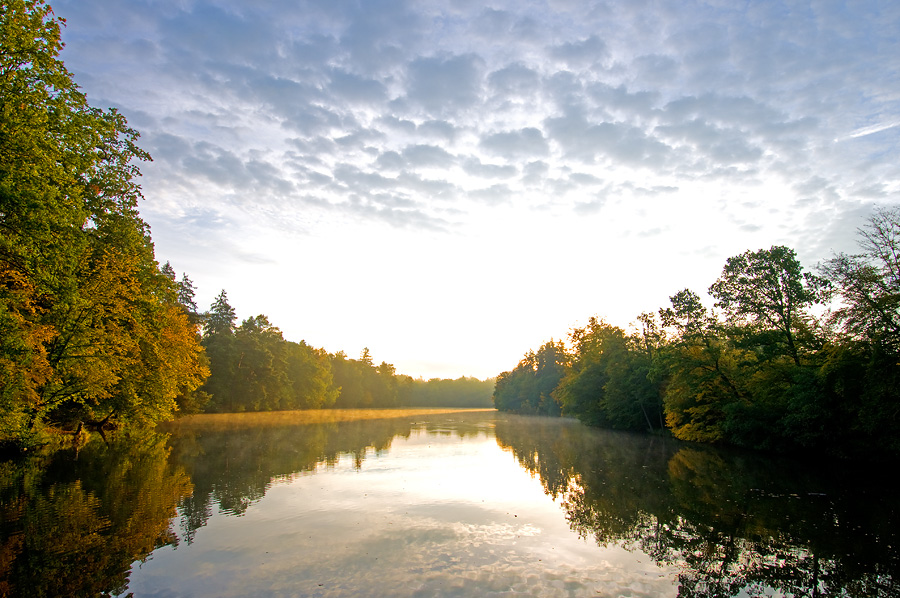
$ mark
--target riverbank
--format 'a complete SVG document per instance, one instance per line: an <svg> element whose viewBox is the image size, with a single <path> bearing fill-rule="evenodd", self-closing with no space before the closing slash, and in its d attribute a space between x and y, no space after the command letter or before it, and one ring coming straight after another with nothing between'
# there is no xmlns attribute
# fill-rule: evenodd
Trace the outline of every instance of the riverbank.
<svg viewBox="0 0 900 598"><path fill-rule="evenodd" d="M215 428L302 425L367 420L405 418L443 414L482 412L496 411L492 408L386 408L382 409L329 409L274 411L191 415L158 424L157 429L161 431L173 431L183 427L206 427Z"/></svg>

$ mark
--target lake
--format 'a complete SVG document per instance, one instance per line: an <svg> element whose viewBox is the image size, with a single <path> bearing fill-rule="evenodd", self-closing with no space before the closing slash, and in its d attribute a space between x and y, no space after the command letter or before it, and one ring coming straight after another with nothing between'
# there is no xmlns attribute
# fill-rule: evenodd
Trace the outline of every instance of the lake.
<svg viewBox="0 0 900 598"><path fill-rule="evenodd" d="M381 411L354 420L349 413L313 424L289 415L199 416L133 438L94 439L81 448L0 464L0 596L268 597L409 596L900 596L900 503L890 481L897 472L868 466L783 459L681 443L664 438L595 430L568 419L521 417L489 411L430 413Z"/></svg>

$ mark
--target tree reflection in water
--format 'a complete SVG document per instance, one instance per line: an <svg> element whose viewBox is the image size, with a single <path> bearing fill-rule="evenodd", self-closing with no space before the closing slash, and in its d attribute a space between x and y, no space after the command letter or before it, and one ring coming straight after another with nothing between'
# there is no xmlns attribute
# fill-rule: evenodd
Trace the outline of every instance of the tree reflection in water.
<svg viewBox="0 0 900 598"><path fill-rule="evenodd" d="M486 433L483 414L473 417L442 418L417 423L414 416L286 426L282 425L243 425L239 416L219 424L189 426L178 429L170 439L174 458L189 474L194 486L193 494L184 498L180 503L182 537L190 544L198 529L206 524L216 506L221 513L240 515L252 504L264 497L268 488L280 480L334 466L342 456L351 455L358 470L370 451L377 453L388 450L395 438L409 438L414 429L421 428L432 434L454 434L461 438Z"/></svg>
<svg viewBox="0 0 900 598"><path fill-rule="evenodd" d="M496 434L499 445L512 451L522 466L539 477L547 493L560 502L572 529L602 545L617 544L644 551L659 563L679 565L679 597L730 596L771 596L773 591L793 596L817 596L890 597L900 595L897 500L877 478L858 470L814 464L677 443L666 439L587 429L566 420L510 417L497 419Z"/></svg>
<svg viewBox="0 0 900 598"><path fill-rule="evenodd" d="M191 483L183 468L170 466L165 436L151 435L115 440L108 446L98 440L78 450L61 451L49 456L0 463L0 596L56 597L61 596L103 596L121 593L126 586L133 562L142 560L159 547L177 544L177 537L170 526L178 501L191 494Z"/></svg>
<svg viewBox="0 0 900 598"><path fill-rule="evenodd" d="M0 464L0 596L101 596L128 592L130 568L157 548L191 542L215 511L242 516L278 482L332 467L348 454L359 469L368 456L388 449L395 438L408 438L416 430L462 438L495 434L498 445L513 454L523 468L539 479L546 493L561 505L572 531L602 546L620 546L648 554L658 564L678 568L678 596L900 596L897 500L868 472L754 455L680 443L667 439L596 430L570 420L522 417L492 413L411 421L406 418L284 426L194 425L165 434L92 443L79 450Z"/></svg>

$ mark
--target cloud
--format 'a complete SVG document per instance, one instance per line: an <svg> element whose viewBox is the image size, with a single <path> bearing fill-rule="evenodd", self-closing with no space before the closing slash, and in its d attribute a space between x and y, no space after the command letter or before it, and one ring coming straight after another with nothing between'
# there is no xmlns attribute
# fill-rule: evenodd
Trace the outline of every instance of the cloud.
<svg viewBox="0 0 900 598"><path fill-rule="evenodd" d="M486 164L481 162L481 160L475 157L469 157L463 163L463 168L466 173L472 176L483 178L510 178L516 176L519 172L518 168L512 165L506 165Z"/></svg>
<svg viewBox="0 0 900 598"><path fill-rule="evenodd" d="M255 64L273 57L274 24L267 23L252 12L241 15L236 11L228 11L216 6L201 2L184 9L172 12L158 22L162 34L160 47L166 52L171 62L190 68L200 65L214 68L223 64Z"/></svg>
<svg viewBox="0 0 900 598"><path fill-rule="evenodd" d="M589 96L602 108L608 111L621 113L627 117L651 118L656 115L657 107L661 101L661 94L654 91L647 91L629 92L623 84L615 87L602 83L596 83L589 86L586 90Z"/></svg>
<svg viewBox="0 0 900 598"><path fill-rule="evenodd" d="M336 6L334 10L341 11L341 18L345 24L340 36L340 46L347 54L350 62L359 72L378 73L389 71L405 62L409 49L414 49L424 42L422 33L425 25L422 14L412 10L412 5L396 2L367 2L356 5L346 5Z"/></svg>
<svg viewBox="0 0 900 598"><path fill-rule="evenodd" d="M398 178L398 182L411 191L420 195L423 201L434 200L450 200L455 199L458 195L460 190L456 185L448 181L437 179L426 179L414 173L404 172Z"/></svg>
<svg viewBox="0 0 900 598"><path fill-rule="evenodd" d="M493 155L512 160L527 158L534 158L546 156L549 152L549 146L543 134L538 128L529 127L515 131L509 131L491 134L482 139L479 144L480 148Z"/></svg>
<svg viewBox="0 0 900 598"><path fill-rule="evenodd" d="M595 34L582 40L574 42L566 42L549 48L549 55L572 68L583 68L606 60L610 54L606 43Z"/></svg>
<svg viewBox="0 0 900 598"><path fill-rule="evenodd" d="M584 216L590 216L599 213L604 207L606 202L605 197L599 197L589 201L574 203L574 212L579 215Z"/></svg>
<svg viewBox="0 0 900 598"><path fill-rule="evenodd" d="M346 135L334 139L335 144L345 149L361 149L365 150L371 144L376 144L384 140L385 136L382 132L375 129L358 129Z"/></svg>
<svg viewBox="0 0 900 598"><path fill-rule="evenodd" d="M329 90L337 97L347 101L367 105L383 103L387 98L387 90L384 84L378 81L364 78L354 74L334 69L330 74L330 85Z"/></svg>
<svg viewBox="0 0 900 598"><path fill-rule="evenodd" d="M561 147L566 157L590 164L600 159L610 160L631 166L658 169L663 168L671 153L671 147L647 134L640 128L625 123L603 122L594 125L580 114L574 113L565 116L546 119L544 125L552 140Z"/></svg>
<svg viewBox="0 0 900 598"><path fill-rule="evenodd" d="M473 19L472 28L473 33L487 40L495 40L501 37L506 37L511 30L513 25L516 21L515 15L508 11L489 8L485 8L478 16Z"/></svg>
<svg viewBox="0 0 900 598"><path fill-rule="evenodd" d="M335 181L347 189L360 194L366 194L372 191L395 189L398 187L398 179L386 177L376 172L366 172L355 166L350 164L338 164L333 171Z"/></svg>
<svg viewBox="0 0 900 598"><path fill-rule="evenodd" d="M408 71L407 98L412 104L424 109L425 113L432 116L454 115L474 106L481 96L483 62L476 54L467 55L440 57L425 57L414 60L409 66Z"/></svg>
<svg viewBox="0 0 900 598"><path fill-rule="evenodd" d="M418 144L416 145L408 146L402 150L401 155L410 167L415 168L426 168L430 167L439 168L448 168L456 162L456 158L451 154L442 148L438 146Z"/></svg>
<svg viewBox="0 0 900 598"><path fill-rule="evenodd" d="M414 121L406 119L402 119L392 114L387 114L379 116L376 120L376 123L392 131L411 135L415 133L416 129L416 124Z"/></svg>
<svg viewBox="0 0 900 598"><path fill-rule="evenodd" d="M882 132L896 127L900 127L900 121L895 121L891 122L881 123L858 129L848 134L845 138L857 138Z"/></svg>
<svg viewBox="0 0 900 598"><path fill-rule="evenodd" d="M457 127L450 122L443 120L429 120L418 125L417 132L423 136L439 139L451 143L455 140L459 132Z"/></svg>
<svg viewBox="0 0 900 598"><path fill-rule="evenodd" d="M649 54L637 57L632 62L632 66L635 70L635 82L643 87L649 87L666 86L674 84L678 79L682 66L671 56L659 54Z"/></svg>
<svg viewBox="0 0 900 598"><path fill-rule="evenodd" d="M754 132L774 123L784 123L790 120L784 112L745 95L741 96L725 96L711 93L698 96L685 96L672 101L664 106L662 117L666 122L675 123L698 119L717 124L735 127L742 130Z"/></svg>
<svg viewBox="0 0 900 598"><path fill-rule="evenodd" d="M522 180L523 184L530 186L535 186L540 184L549 171L549 165L543 161L537 160L526 163L523 168L523 175Z"/></svg>
<svg viewBox="0 0 900 598"><path fill-rule="evenodd" d="M759 147L750 144L747 134L734 128L721 128L700 120L691 120L674 125L663 125L656 128L655 132L670 142L686 144L692 149L708 158L717 166L753 162L760 160L763 155L763 150Z"/></svg>
<svg viewBox="0 0 900 598"><path fill-rule="evenodd" d="M569 180L580 186L595 186L604 184L603 180L591 174L583 173L576 173L569 174Z"/></svg>
<svg viewBox="0 0 900 598"><path fill-rule="evenodd" d="M489 187L478 189L468 192L468 196L474 199L490 204L495 205L500 203L507 202L513 197L514 193L512 189L507 184L494 184Z"/></svg>
<svg viewBox="0 0 900 598"><path fill-rule="evenodd" d="M375 162L375 166L382 171L397 171L401 170L406 166L406 162L398 152L394 151L386 151L379 155Z"/></svg>
<svg viewBox="0 0 900 598"><path fill-rule="evenodd" d="M515 63L493 72L487 77L488 85L493 92L503 96L519 96L530 97L538 90L540 83L540 76L537 71L521 63Z"/></svg>
<svg viewBox="0 0 900 598"><path fill-rule="evenodd" d="M166 140L170 147L177 148L165 157L170 161L174 158L177 164L195 174L205 178L214 185L221 188L231 188L239 192L253 191L257 193L256 200L261 201L266 198L260 191L282 195L289 193L293 190L293 183L285 177L279 169L266 161L248 156L242 156L231 150L205 142L200 142L192 145L176 143L170 135Z"/></svg>

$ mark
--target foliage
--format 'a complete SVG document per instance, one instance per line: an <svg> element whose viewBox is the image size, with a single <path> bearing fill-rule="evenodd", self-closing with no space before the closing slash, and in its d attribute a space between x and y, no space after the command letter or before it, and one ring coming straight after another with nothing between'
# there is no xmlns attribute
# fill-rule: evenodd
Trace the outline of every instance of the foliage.
<svg viewBox="0 0 900 598"><path fill-rule="evenodd" d="M844 302L832 315L832 322L841 326L851 338L881 345L891 352L900 351L900 208L880 209L875 212L868 225L859 230L861 253L855 255L839 254L824 263L820 268L824 276L830 280Z"/></svg>
<svg viewBox="0 0 900 598"><path fill-rule="evenodd" d="M130 568L134 562L145 560L152 551L163 546L177 546L178 540L171 526L178 502L192 495L192 484L183 467L170 465L165 436L145 434L118 435L108 445L98 438L77 449L61 450L50 455L38 454L22 460L0 463L0 595L42 597L69 596L89 597L119 595L127 585Z"/></svg>
<svg viewBox="0 0 900 598"><path fill-rule="evenodd" d="M455 407L488 408L493 406L492 397L494 386L494 380L490 379L482 381L472 377L461 377L456 379L445 379L413 380L410 386L409 396L405 403L410 406L435 407Z"/></svg>
<svg viewBox="0 0 900 598"><path fill-rule="evenodd" d="M552 394L565 374L569 359L563 343L551 340L540 347L537 353L529 351L513 371L501 373L497 378L493 395L493 401L496 408L502 411L510 411L516 413L559 416L561 412L560 405Z"/></svg>
<svg viewBox="0 0 900 598"><path fill-rule="evenodd" d="M797 337L807 315L804 310L823 299L824 280L803 270L792 249L782 246L774 246L767 250L749 251L728 259L720 277L709 289L711 295L717 299L716 306L723 309L730 322L745 326L749 330L758 334L775 333L766 339L770 347L777 347L799 366L802 350Z"/></svg>
<svg viewBox="0 0 900 598"><path fill-rule="evenodd" d="M664 399L667 424L677 438L701 442L717 442L723 440L727 407L743 399L744 394L738 382L739 371L738 366L744 356L723 337L721 327L712 313L703 306L699 296L689 289L684 289L670 298L672 307L659 310L661 321L671 332L671 341L661 350L653 367L653 377L664 385Z"/></svg>
<svg viewBox="0 0 900 598"><path fill-rule="evenodd" d="M843 456L880 455L894 460L900 455L900 243L900 208L877 210L860 232L860 255L839 254L821 265L817 275L804 271L793 250L782 245L729 257L718 280L708 288L716 307L707 308L698 294L688 289L677 292L657 315L640 314L638 332L629 333L594 318L571 333L572 352L563 361L565 374L549 394L560 402L563 412L592 425L629 430L657 430L664 427L678 439L783 451L818 451ZM493 395L497 409L536 414L537 356L530 352L515 370L499 375ZM818 318L829 298L840 299L828 318ZM547 394L546 378L540 396Z"/></svg>
<svg viewBox="0 0 900 598"><path fill-rule="evenodd" d="M457 380L415 380L408 376L397 374L394 366L386 362L375 365L368 347L364 349L358 359L349 359L342 351L332 355L305 344L286 341L264 314L248 318L235 327L236 314L223 290L215 299L208 312L198 317L204 324L203 342L212 373L200 392L185 397L185 412L195 413L201 411L227 413L300 409L339 408L391 408L400 406L489 407L493 382L464 377Z"/></svg>
<svg viewBox="0 0 900 598"><path fill-rule="evenodd" d="M338 390L334 387L330 361L324 351L314 349L303 342L297 343L286 341L277 327L273 326L265 315L254 316L244 320L238 328L233 327L234 309L228 304L226 294L223 290L204 319L207 324L203 340L210 363L211 375L202 389L210 398L205 410L216 412L236 412L319 408L333 405Z"/></svg>
<svg viewBox="0 0 900 598"><path fill-rule="evenodd" d="M177 407L176 397L193 392L206 376L195 328L179 304L176 285L157 265L147 227L136 212L140 194L137 163L150 157L135 145L138 135L114 109L104 112L89 105L58 57L61 48L60 27L64 22L41 0L14 0L0 5L0 337L0 441L26 446L36 443L48 423L119 420L147 423L169 418Z"/></svg>
<svg viewBox="0 0 900 598"><path fill-rule="evenodd" d="M377 367L373 362L368 348L364 348L358 360L346 358L345 353L339 352L331 356L335 384L339 389L339 394L334 404L337 408L348 408L393 407L408 404L407 398L412 378L396 376L394 365L383 362Z"/></svg>
<svg viewBox="0 0 900 598"><path fill-rule="evenodd" d="M647 335L641 336L629 336L621 329L592 318L587 326L573 331L570 336L574 349L571 367L554 392L561 403L565 414L574 415L586 423L615 429L636 430L653 430L662 428L662 407L658 389L648 376L655 347L651 332L654 328L653 321L645 318Z"/></svg>

